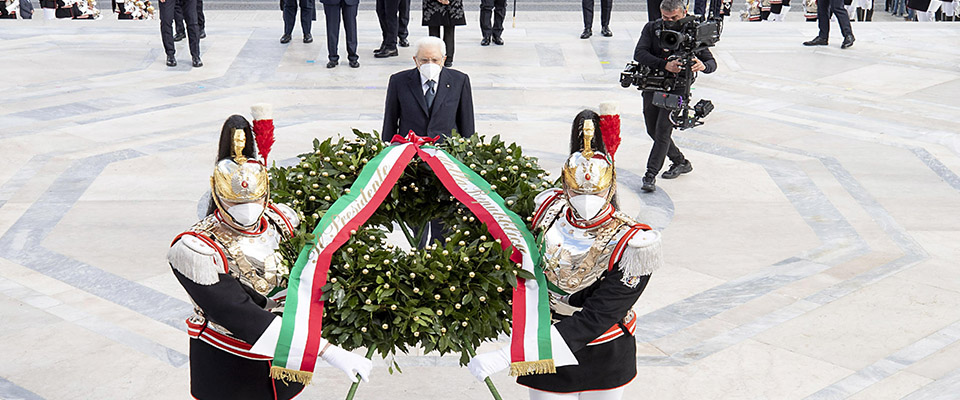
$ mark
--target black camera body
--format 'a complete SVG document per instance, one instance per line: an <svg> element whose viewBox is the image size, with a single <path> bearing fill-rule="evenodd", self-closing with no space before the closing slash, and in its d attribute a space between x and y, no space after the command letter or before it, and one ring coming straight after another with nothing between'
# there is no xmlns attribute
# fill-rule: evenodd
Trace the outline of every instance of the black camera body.
<svg viewBox="0 0 960 400"><path fill-rule="evenodd" d="M699 51L703 48L714 46L720 40L721 26L720 21L714 20L705 20L701 17L690 15L676 22L677 29L672 30L664 28L659 30L658 35L661 45L666 49L672 50L679 53L687 53Z"/></svg>
<svg viewBox="0 0 960 400"><path fill-rule="evenodd" d="M707 116L715 106L708 100L700 100L695 106L691 106L691 88L697 74L690 72L696 53L713 46L719 41L722 28L722 17L705 18L691 15L670 24L669 29L663 25L655 31L661 46L673 53L668 60L680 60L681 73L672 73L656 68L651 68L633 61L629 62L620 76L620 83L623 88L635 86L642 91L654 91L653 105L671 110L671 120L674 126L682 130L702 125L701 119Z"/></svg>
<svg viewBox="0 0 960 400"><path fill-rule="evenodd" d="M677 82L677 75L666 71L650 67L631 61L626 65L625 70L621 72L620 83L623 88L627 88L631 86L636 86L641 90L652 90L669 92L674 90Z"/></svg>

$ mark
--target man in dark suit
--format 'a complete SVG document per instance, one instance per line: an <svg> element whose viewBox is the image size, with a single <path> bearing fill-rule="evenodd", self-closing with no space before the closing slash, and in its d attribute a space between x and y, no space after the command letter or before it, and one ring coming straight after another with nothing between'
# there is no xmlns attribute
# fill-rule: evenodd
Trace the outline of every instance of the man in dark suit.
<svg viewBox="0 0 960 400"><path fill-rule="evenodd" d="M395 134L405 136L411 131L420 136L437 138L441 141L455 130L463 137L472 136L475 132L472 94L468 75L442 66L446 59L446 45L440 38L429 36L418 40L415 46L416 54L413 58L418 68L402 71L394 74L390 77L385 104L382 139L389 143ZM426 227L426 232L421 237L419 248L423 248L434 239L442 240L444 231L439 219L432 219ZM414 227L416 232L420 228Z"/></svg>
<svg viewBox="0 0 960 400"><path fill-rule="evenodd" d="M320 0L323 5L325 17L328 54L328 59L327 68L333 68L338 65L339 57L338 53L339 31L341 16L342 14L345 33L349 64L353 68L359 68L357 49L358 42L357 37L357 16L359 0Z"/></svg>
<svg viewBox="0 0 960 400"><path fill-rule="evenodd" d="M584 23L584 30L579 38L583 39L589 39L592 35L592 29L594 16L595 0L582 0L582 8ZM612 12L613 0L600 0L601 8L601 34L605 37L612 37L613 34L609 27Z"/></svg>
<svg viewBox="0 0 960 400"><path fill-rule="evenodd" d="M468 75L452 69L441 67L446 59L444 42L437 37L426 37L416 42L416 68L395 73L390 77L385 104L382 139L388 143L396 133L405 137L410 130L423 137L446 137L454 130L464 137L468 137L475 133L474 116L472 94Z"/></svg>
<svg viewBox="0 0 960 400"><path fill-rule="evenodd" d="M291 35L296 22L297 10L299 4L300 14L300 21L303 34L303 43L312 43L313 41L311 30L312 25L312 21L316 19L315 0L281 0L281 7L283 11L284 29L284 33L279 41L283 44L289 43L292 39Z"/></svg>
<svg viewBox="0 0 960 400"><path fill-rule="evenodd" d="M186 33L183 14L181 7L178 5L175 9L175 29L176 33L174 37L175 42L186 38ZM203 11L203 0L197 0L197 17L199 28L199 38L203 40L206 36L205 31L205 17Z"/></svg>
<svg viewBox="0 0 960 400"><path fill-rule="evenodd" d="M401 0L376 0L376 9L382 33L382 42L379 48L373 51L376 58L383 58L397 56L399 53L397 48L400 25L399 19L400 5Z"/></svg>
<svg viewBox="0 0 960 400"><path fill-rule="evenodd" d="M160 28L163 46L167 55L166 66L173 67L177 65L177 61L175 57L175 47L173 31L174 16L176 6L180 6L183 11L185 21L193 67L198 68L203 66L200 56L199 37L199 30L196 0L160 0Z"/></svg>
<svg viewBox="0 0 960 400"><path fill-rule="evenodd" d="M408 25L410 12L411 0L400 0L399 6L398 27L398 45L401 47L409 47L409 42L407 39L409 35Z"/></svg>
<svg viewBox="0 0 960 400"><path fill-rule="evenodd" d="M843 0L817 0L817 17L819 32L817 37L809 41L803 42L804 46L812 46L827 45L829 36L831 15L836 16L844 39L841 45L842 50L852 46L855 40L847 11Z"/></svg>
<svg viewBox="0 0 960 400"><path fill-rule="evenodd" d="M506 0L481 0L480 7L480 25L483 38L482 37L481 46L488 46L492 42L498 45L503 45L504 43L501 36L504 29L503 24L506 14Z"/></svg>

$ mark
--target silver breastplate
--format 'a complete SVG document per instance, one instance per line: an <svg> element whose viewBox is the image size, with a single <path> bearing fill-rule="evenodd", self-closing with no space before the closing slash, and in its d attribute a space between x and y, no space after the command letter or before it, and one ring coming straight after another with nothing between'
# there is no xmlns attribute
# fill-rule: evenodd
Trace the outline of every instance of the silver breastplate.
<svg viewBox="0 0 960 400"><path fill-rule="evenodd" d="M215 216L211 216L204 220L208 224L199 229L213 237L222 247L227 257L229 274L263 295L268 294L281 284L281 278L288 273L280 261L279 256L276 252L282 239L274 224L267 222L267 227L262 233L240 232L217 220Z"/></svg>
<svg viewBox="0 0 960 400"><path fill-rule="evenodd" d="M620 228L623 224L615 218L610 218L608 222L591 229L578 228L572 224L561 214L544 234L542 249L545 278L566 292L572 294L595 283L607 268L610 257L620 235Z"/></svg>

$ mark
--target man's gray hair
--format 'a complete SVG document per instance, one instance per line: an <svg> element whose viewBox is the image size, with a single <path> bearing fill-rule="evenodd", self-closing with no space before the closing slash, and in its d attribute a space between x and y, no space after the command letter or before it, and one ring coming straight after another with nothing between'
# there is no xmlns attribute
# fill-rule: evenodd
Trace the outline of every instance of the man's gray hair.
<svg viewBox="0 0 960 400"><path fill-rule="evenodd" d="M433 47L438 49L445 58L446 54L446 46L444 42L439 38L432 36L427 36L416 41L414 47L415 52L415 56L419 54L421 49L425 47Z"/></svg>
<svg viewBox="0 0 960 400"><path fill-rule="evenodd" d="M686 8L686 2L683 0L663 0L660 5L660 9L666 11L672 11L684 9Z"/></svg>

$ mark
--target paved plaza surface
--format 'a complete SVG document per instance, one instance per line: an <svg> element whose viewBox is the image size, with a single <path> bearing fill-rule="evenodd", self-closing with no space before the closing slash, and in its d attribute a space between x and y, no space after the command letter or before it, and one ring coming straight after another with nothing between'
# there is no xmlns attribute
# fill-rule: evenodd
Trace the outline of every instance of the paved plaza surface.
<svg viewBox="0 0 960 400"><path fill-rule="evenodd" d="M785 23L728 23L717 48L718 72L698 78L693 94L713 101L717 108L703 126L673 136L695 169L677 180L659 180L656 193L638 191L651 141L643 130L640 93L617 85L620 70L631 57L646 14L635 11L614 14L614 37L580 40L580 13L567 11L527 12L504 32L505 46L481 47L476 9L468 9L469 26L458 29L455 68L471 75L479 131L519 143L555 174L565 157L571 120L578 111L611 99L621 101L623 142L617 156L623 209L663 231L666 266L655 274L637 305L638 376L626 389L625 399L960 399L960 41L960 23L855 22L856 45L843 51L836 30L828 47L806 48L799 44L816 36L816 24L805 23L796 9ZM373 11L360 11L360 69L327 69L322 13L314 29L316 43L279 44L283 26L277 10L210 10L203 47L204 68L191 69L186 41L178 43L179 67L166 68L156 21L54 21L0 22L0 192L0 399L189 399L188 340L182 320L190 313L189 300L164 261L170 239L196 221L196 202L208 186L220 125L229 114L247 114L253 102L274 104L277 141L271 158L284 161L310 149L311 140L380 127L388 75L413 66L412 48L400 49L401 57L376 61L371 52L379 43L379 28ZM391 375L379 359L371 383L361 385L357 399L488 399L490 394L456 360L414 350L397 358L404 372ZM341 372L324 364L302 399L343 399L349 384ZM527 392L503 372L493 377L505 399L525 399ZM411 22L413 38L424 36L427 30Z"/></svg>

